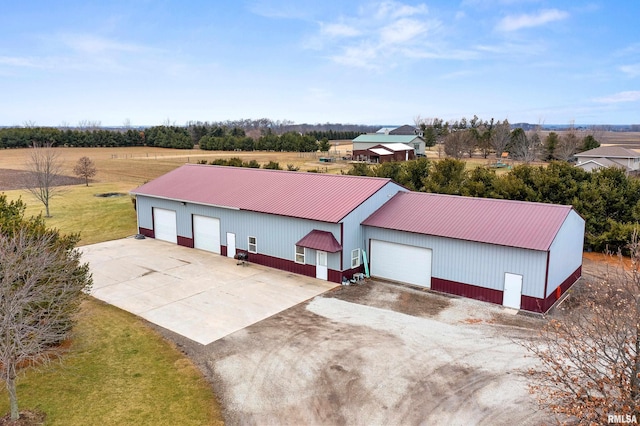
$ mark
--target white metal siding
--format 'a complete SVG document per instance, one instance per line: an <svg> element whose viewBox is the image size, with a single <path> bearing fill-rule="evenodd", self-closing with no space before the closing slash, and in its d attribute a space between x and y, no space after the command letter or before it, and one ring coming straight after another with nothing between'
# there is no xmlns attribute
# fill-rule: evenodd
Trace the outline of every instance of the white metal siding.
<svg viewBox="0 0 640 426"><path fill-rule="evenodd" d="M551 246L549 256L549 275L546 296L550 295L562 282L582 264L583 247L585 224L584 220L574 211L571 211L565 220L561 228L557 234Z"/></svg>
<svg viewBox="0 0 640 426"><path fill-rule="evenodd" d="M200 249L220 254L221 250L220 243L220 219L197 215L193 215L193 228L194 248Z"/></svg>
<svg viewBox="0 0 640 426"><path fill-rule="evenodd" d="M153 226L155 238L160 240L177 243L177 231L176 212L172 210L155 208L153 210Z"/></svg>
<svg viewBox="0 0 640 426"><path fill-rule="evenodd" d="M220 219L221 245L227 246L226 233L230 232L236 235L236 249L247 250L248 236L253 236L257 238L258 253L292 261L295 261L294 250L295 243L314 229L331 232L339 242L341 237L340 224L315 221L246 211L242 211L187 203L183 206L180 202L143 196L137 196L137 208L140 227L152 229L151 213L153 207L157 207L176 210L178 235L188 238L192 238L192 215L215 217ZM328 268L334 270L340 270L340 253L328 253ZM315 265L315 251L307 250L306 264ZM350 265L345 263L346 268Z"/></svg>
<svg viewBox="0 0 640 426"><path fill-rule="evenodd" d="M363 221L388 201L399 191L406 191L406 189L397 184L390 182L355 209L342 220L343 228L343 239L342 243L343 247L343 264L345 269L349 269L351 264L351 251L357 248L368 252L369 248L364 235L364 227L359 224Z"/></svg>
<svg viewBox="0 0 640 426"><path fill-rule="evenodd" d="M430 249L376 240L371 240L371 275L377 277L403 282L430 288L431 280L431 251Z"/></svg>
<svg viewBox="0 0 640 426"><path fill-rule="evenodd" d="M543 298L544 291L547 257L547 252L500 246L482 243L431 236L400 231L396 231L366 226L365 233L367 239L393 242L432 249L432 267L431 276L461 283L502 291L504 287L504 276L505 272L515 273L523 276L523 294L532 297Z"/></svg>

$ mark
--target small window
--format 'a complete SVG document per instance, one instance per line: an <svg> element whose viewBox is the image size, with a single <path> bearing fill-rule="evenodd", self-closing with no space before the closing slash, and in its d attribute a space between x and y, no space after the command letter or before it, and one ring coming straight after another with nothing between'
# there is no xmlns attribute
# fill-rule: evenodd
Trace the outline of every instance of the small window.
<svg viewBox="0 0 640 426"><path fill-rule="evenodd" d="M298 263L304 264L305 262L305 249L304 247L296 246L295 249L295 262Z"/></svg>
<svg viewBox="0 0 640 426"><path fill-rule="evenodd" d="M257 241L256 237L249 236L248 239L248 252L253 253L257 253Z"/></svg>
<svg viewBox="0 0 640 426"><path fill-rule="evenodd" d="M351 268L355 268L359 266L360 266L360 249L358 248L351 251Z"/></svg>

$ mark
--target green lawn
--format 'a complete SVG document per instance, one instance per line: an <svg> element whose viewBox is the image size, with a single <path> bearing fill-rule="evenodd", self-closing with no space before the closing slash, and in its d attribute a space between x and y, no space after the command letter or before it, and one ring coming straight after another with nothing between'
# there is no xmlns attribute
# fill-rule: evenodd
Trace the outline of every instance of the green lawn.
<svg viewBox="0 0 640 426"><path fill-rule="evenodd" d="M90 299L83 303L80 320L74 331L74 336L69 353L49 366L30 370L18 380L18 394L20 409L39 410L47 414L46 425L223 425L219 412L219 408L208 384L193 365L174 347L170 345L135 316L94 299ZM6 413L9 409L7 392L3 390L0 394L0 412Z"/></svg>
<svg viewBox="0 0 640 426"><path fill-rule="evenodd" d="M75 329L70 350L60 361L45 367L30 369L18 380L18 401L21 410L38 410L47 414L46 425L223 425L222 414L210 386L186 357L138 318L119 309L90 298L83 305L80 318ZM59 229L64 233L80 232L82 245L122 238L136 233L136 215L128 192L133 188L129 183L95 183L88 186L69 186L50 202L51 218L46 219L47 225ZM27 205L26 216L36 215L44 211L44 206L26 191L5 191L9 200L21 197ZM0 394L0 415L9 412L8 396L3 388ZM124 192L125 196L109 198L95 197L96 193Z"/></svg>
<svg viewBox="0 0 640 426"><path fill-rule="evenodd" d="M112 183L95 183L88 187L80 185L65 187L61 193L50 200L50 212L52 217L46 219L47 226L60 229L64 233L79 232L81 237L80 245L90 244L127 237L136 233L136 214L128 192L133 188L122 184ZM44 206L29 193L23 190L5 191L9 200L21 197L27 205L26 215L30 216L44 213ZM125 196L104 198L94 196L103 193L123 193Z"/></svg>

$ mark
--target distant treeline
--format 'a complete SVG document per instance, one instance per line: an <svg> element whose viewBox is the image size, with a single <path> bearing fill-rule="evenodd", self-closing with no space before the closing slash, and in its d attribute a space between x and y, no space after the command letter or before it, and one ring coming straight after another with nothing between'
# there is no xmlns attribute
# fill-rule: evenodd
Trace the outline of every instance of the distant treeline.
<svg viewBox="0 0 640 426"><path fill-rule="evenodd" d="M453 158L432 162L424 157L413 161L403 162L388 162L373 166L365 164L354 164L347 174L390 178L412 190L435 193L568 205L572 205L586 221L585 250L604 251L609 250L615 253L619 249L624 251L640 221L640 179L628 176L623 169L613 167L587 172L566 162L554 161L545 166L519 165L506 173L498 175L493 169L483 167L467 170L465 162ZM416 214L429 215L428 211Z"/></svg>
<svg viewBox="0 0 640 426"><path fill-rule="evenodd" d="M330 147L327 141L319 143L313 136L300 134L295 132L288 132L278 136L269 129L261 136L255 139L244 135L242 129L235 128L230 132L226 132L219 136L210 135L204 136L199 139L199 147L204 150L211 150L228 151L232 150L247 151L259 150L276 151L303 152L314 152L318 150L327 151Z"/></svg>
<svg viewBox="0 0 640 426"><path fill-rule="evenodd" d="M145 129L144 131L131 129L121 131L105 130L98 129L88 130L69 129L63 130L47 127L7 128L0 129L0 148L23 148L35 145L41 146L76 147L117 147L140 146L153 146L171 148L193 148L193 143L186 128L171 126L158 126Z"/></svg>
<svg viewBox="0 0 640 426"><path fill-rule="evenodd" d="M320 148L328 149L327 141L337 139L352 139L361 133L356 131L315 130L305 134L297 131L276 132L271 127L264 127L258 130L254 129L247 132L243 127L192 123L185 127L168 125L156 126L143 129L123 129L117 130L95 129L60 129L52 127L22 127L0 128L0 148L21 148L46 145L72 147L112 147L145 146L184 149L191 149L196 145L205 150L239 150L246 151L259 150L304 152L315 151ZM280 131L285 127L279 126Z"/></svg>
<svg viewBox="0 0 640 426"><path fill-rule="evenodd" d="M244 130L246 134L254 138L264 133L269 130L273 133L280 135L285 133L292 132L313 135L318 141L325 137L330 140L341 139L352 139L363 133L371 133L377 131L381 126L333 123L297 124L288 120L273 120L266 118L260 119L249 119L231 120L212 122L189 122L186 127L190 128L201 127L208 128L217 127L229 129L237 128Z"/></svg>
<svg viewBox="0 0 640 426"><path fill-rule="evenodd" d="M104 130L81 130L73 129L61 130L56 128L44 127L30 127L26 128L6 128L0 129L0 148L23 148L35 145L67 146L72 147L96 147L103 146L107 147L130 146L140 146L145 144L145 139L144 132L131 129L123 132Z"/></svg>

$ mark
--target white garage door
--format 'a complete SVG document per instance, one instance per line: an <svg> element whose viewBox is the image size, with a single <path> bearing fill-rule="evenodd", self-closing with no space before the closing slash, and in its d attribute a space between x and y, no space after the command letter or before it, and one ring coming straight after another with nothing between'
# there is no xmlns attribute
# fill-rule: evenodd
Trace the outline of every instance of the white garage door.
<svg viewBox="0 0 640 426"><path fill-rule="evenodd" d="M154 231L154 235L156 239L162 240L174 243L177 243L177 230L176 211L157 208L153 208Z"/></svg>
<svg viewBox="0 0 640 426"><path fill-rule="evenodd" d="M220 222L218 218L206 217L205 216L193 215L193 224L194 246L196 248L220 254L221 253L220 240Z"/></svg>
<svg viewBox="0 0 640 426"><path fill-rule="evenodd" d="M371 240L371 275L377 277L398 281L430 288L431 280L431 259L432 253L431 249L424 248L376 240Z"/></svg>

